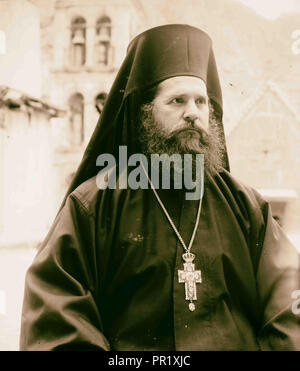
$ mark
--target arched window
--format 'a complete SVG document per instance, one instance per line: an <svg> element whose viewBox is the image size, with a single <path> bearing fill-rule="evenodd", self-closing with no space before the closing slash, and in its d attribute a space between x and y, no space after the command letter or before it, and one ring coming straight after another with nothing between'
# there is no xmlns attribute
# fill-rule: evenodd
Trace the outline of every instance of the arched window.
<svg viewBox="0 0 300 371"><path fill-rule="evenodd" d="M95 98L95 107L99 114L101 114L103 110L105 102L107 97L107 93L103 92L100 92Z"/></svg>
<svg viewBox="0 0 300 371"><path fill-rule="evenodd" d="M84 98L81 93L76 93L70 97L69 101L70 133L70 141L72 145L77 146L82 144L84 140Z"/></svg>
<svg viewBox="0 0 300 371"><path fill-rule="evenodd" d="M111 43L111 21L109 17L105 16L103 16L97 21L96 26L96 36L95 53L96 63L102 65L108 65L109 63L109 58Z"/></svg>
<svg viewBox="0 0 300 371"><path fill-rule="evenodd" d="M78 17L72 21L71 26L71 59L72 65L77 66L81 66L85 64L86 52L86 23L85 19L81 17Z"/></svg>

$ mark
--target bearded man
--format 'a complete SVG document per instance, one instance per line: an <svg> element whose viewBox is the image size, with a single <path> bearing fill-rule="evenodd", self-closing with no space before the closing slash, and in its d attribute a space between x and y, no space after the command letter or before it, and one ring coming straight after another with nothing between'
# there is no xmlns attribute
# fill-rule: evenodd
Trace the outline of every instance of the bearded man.
<svg viewBox="0 0 300 371"><path fill-rule="evenodd" d="M292 293L299 288L299 256L272 217L269 205L251 188L240 183L230 174L222 122L222 96L211 41L208 35L199 29L185 25L165 25L148 30L135 38L129 46L126 58L114 83L99 121L76 175L53 225L27 274L22 317L21 350L60 350L64 349L129 350L300 350L299 316L292 311ZM115 188L98 189L96 160L100 154L112 154L116 159L117 169L122 160L118 155L120 146L126 146L129 154L141 153L148 158L153 154L204 154L204 182L201 177L200 199L189 200L185 198L186 188L179 189L171 182L170 189L155 189L150 179L148 189Z"/></svg>

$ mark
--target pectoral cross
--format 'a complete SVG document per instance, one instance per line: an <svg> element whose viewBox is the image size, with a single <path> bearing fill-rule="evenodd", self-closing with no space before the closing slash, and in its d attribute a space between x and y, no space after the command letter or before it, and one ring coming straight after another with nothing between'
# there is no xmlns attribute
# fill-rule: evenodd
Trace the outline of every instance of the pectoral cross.
<svg viewBox="0 0 300 371"><path fill-rule="evenodd" d="M185 283L185 299L190 301L189 306L190 311L195 311L195 306L192 300L197 300L196 283L201 283L201 270L195 270L195 264L192 263L195 257L195 255L189 252L182 255L182 257L185 263L183 265L185 270L178 270L178 279L179 283Z"/></svg>

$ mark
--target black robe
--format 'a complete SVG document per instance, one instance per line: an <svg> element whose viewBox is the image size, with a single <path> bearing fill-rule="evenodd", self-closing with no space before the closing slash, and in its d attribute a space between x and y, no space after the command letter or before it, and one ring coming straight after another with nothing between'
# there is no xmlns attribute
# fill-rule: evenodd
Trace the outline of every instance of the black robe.
<svg viewBox="0 0 300 371"><path fill-rule="evenodd" d="M178 269L183 269L182 258L183 249L151 190L98 190L94 177L81 184L67 199L44 243L27 274L23 310L21 334L21 350L61 350L65 349L132 350L300 350L300 315L292 312L292 291L300 289L299 274L299 256L271 215L269 206L254 190L239 183L225 170L212 178L208 178L204 193L201 216L192 250L196 256L194 264L202 273L202 283L197 284L197 298L195 311L191 312L185 299L184 284L178 282ZM159 190L159 194L184 240L188 244L192 233L196 217L198 201L185 201L183 190Z"/></svg>

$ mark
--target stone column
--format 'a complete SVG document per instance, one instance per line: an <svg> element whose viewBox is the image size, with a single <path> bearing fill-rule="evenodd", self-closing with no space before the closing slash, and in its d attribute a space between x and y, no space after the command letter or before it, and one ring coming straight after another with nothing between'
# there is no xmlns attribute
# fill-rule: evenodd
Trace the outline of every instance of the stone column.
<svg viewBox="0 0 300 371"><path fill-rule="evenodd" d="M91 25L88 25L86 31L86 66L88 67L92 67L94 64L94 51L95 31L95 27Z"/></svg>
<svg viewBox="0 0 300 371"><path fill-rule="evenodd" d="M71 53L71 26L69 25L67 25L65 29L64 36L64 52L63 67L65 68L71 65L72 58Z"/></svg>

